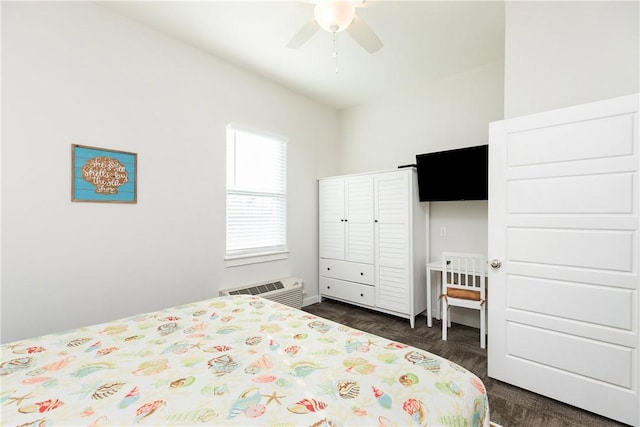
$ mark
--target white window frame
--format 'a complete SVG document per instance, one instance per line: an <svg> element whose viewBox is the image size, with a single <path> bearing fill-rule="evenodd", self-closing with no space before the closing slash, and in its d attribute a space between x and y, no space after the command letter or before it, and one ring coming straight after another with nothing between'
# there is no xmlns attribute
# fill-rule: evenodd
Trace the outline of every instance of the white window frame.
<svg viewBox="0 0 640 427"><path fill-rule="evenodd" d="M228 267L280 260L288 258L287 239L287 217L286 177L287 167L286 163L287 138L245 126L229 123L227 127L227 147L226 166L227 172L225 198L226 210L225 216L226 220L225 225L226 236L225 245L225 266ZM240 196L272 197L284 203L284 207L280 211L279 222L284 223L281 229L279 238L283 240L272 247L254 248L244 248L229 250L229 226L231 209L229 204L233 195ZM236 167L238 163L236 147L236 131L253 134L261 138L266 138L281 143L282 152L280 153L284 158L283 165L279 172L284 187L279 190L268 190L237 186Z"/></svg>

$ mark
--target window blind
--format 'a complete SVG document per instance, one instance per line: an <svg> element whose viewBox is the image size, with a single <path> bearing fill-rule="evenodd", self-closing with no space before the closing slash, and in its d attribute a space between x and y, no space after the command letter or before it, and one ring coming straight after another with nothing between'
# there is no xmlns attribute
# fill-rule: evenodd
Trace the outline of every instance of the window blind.
<svg viewBox="0 0 640 427"><path fill-rule="evenodd" d="M227 128L227 143L226 232L226 257L231 258L286 251L286 139L230 125Z"/></svg>

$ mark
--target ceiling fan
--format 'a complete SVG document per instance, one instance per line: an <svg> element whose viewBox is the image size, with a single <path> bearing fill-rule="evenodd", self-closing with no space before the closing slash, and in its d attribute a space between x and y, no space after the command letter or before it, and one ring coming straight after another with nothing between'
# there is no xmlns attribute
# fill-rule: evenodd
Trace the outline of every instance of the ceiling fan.
<svg viewBox="0 0 640 427"><path fill-rule="evenodd" d="M362 0L317 0L314 7L314 16L312 20L303 25L300 29L287 44L287 48L298 48L305 43L320 29L333 33L334 37L336 33L346 30L349 35L363 48L369 53L373 53L382 48L383 44L373 30L360 18L356 14L356 8L361 6L365 2Z"/></svg>

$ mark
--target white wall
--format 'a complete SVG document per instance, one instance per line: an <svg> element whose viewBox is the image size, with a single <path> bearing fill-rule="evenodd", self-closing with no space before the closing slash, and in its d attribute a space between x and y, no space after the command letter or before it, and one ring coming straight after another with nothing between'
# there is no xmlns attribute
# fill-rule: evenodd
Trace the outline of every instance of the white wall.
<svg viewBox="0 0 640 427"><path fill-rule="evenodd" d="M639 11L640 1L532 2L508 1L506 5L505 38L505 118L514 117L638 92L640 88L640 48Z"/></svg>
<svg viewBox="0 0 640 427"><path fill-rule="evenodd" d="M397 168L398 165L415 163L417 154L488 143L488 122L503 118L503 62L499 61L442 79L432 84L419 87L342 111L340 115L340 139L339 160L341 173L354 173Z"/></svg>
<svg viewBox="0 0 640 427"><path fill-rule="evenodd" d="M340 116L340 173L354 173L395 168L399 165L415 163L417 154L484 144L488 143L488 122L503 119L503 62L496 62L443 79L431 85L418 88L343 111ZM430 257L437 260L442 250L454 250L487 253L487 202L460 201L456 202L436 202L430 204ZM447 226L447 237L440 237L439 229Z"/></svg>
<svg viewBox="0 0 640 427"><path fill-rule="evenodd" d="M220 288L293 274L303 277L309 298L317 295L317 177L338 173L334 160L337 154L338 120L336 112L130 21L90 2L2 2L2 343L216 296ZM288 136L288 242L291 253L288 260L226 269L223 262L225 247L225 125L230 121ZM129 205L70 202L70 150L73 143L138 153L138 203Z"/></svg>
<svg viewBox="0 0 640 427"><path fill-rule="evenodd" d="M478 253L487 256L488 240L487 236L488 216L488 201L451 201L449 202L430 202L430 224L429 229L431 260L438 260L442 259L440 254L445 251Z"/></svg>

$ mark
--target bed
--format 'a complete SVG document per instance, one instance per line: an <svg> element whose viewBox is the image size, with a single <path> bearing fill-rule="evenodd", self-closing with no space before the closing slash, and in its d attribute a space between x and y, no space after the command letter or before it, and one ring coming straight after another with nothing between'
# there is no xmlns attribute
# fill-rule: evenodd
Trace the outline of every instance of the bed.
<svg viewBox="0 0 640 427"><path fill-rule="evenodd" d="M422 350L357 330L266 299L243 295L216 298L106 323L2 345L0 404L2 425L35 426L168 425L373 426L489 426L489 408L485 387L478 377L454 363Z"/></svg>

